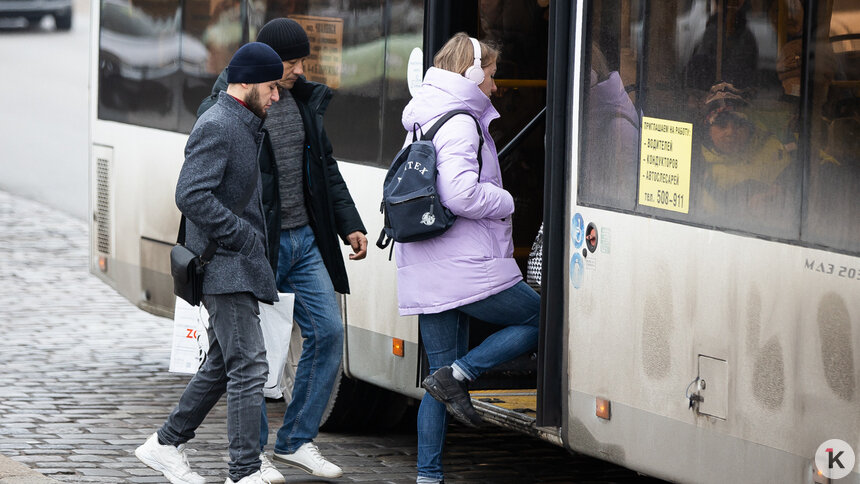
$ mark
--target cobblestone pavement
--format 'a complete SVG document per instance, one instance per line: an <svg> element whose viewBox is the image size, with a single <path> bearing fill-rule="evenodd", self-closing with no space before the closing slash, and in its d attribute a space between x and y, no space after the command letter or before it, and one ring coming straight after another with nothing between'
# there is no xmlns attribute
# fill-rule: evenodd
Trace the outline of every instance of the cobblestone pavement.
<svg viewBox="0 0 860 484"><path fill-rule="evenodd" d="M163 477L141 464L131 452L164 421L187 382L189 377L167 373L171 321L140 311L87 271L87 224L40 205L0 191L0 335L4 340L0 350L0 453L55 479L67 482L165 482ZM500 429L478 432L452 426L445 461L448 483L487 482L651 482L630 471L581 456L574 456L557 447ZM415 482L415 432L407 429L385 435L320 434L317 442L325 455L344 468L345 477L332 482ZM226 475L226 399L222 399L205 421L190 446L195 452L190 455L191 465L212 482L222 482ZM303 472L280 465L289 482L309 482L308 476ZM284 411L284 402L269 404L270 420L279 421Z"/></svg>

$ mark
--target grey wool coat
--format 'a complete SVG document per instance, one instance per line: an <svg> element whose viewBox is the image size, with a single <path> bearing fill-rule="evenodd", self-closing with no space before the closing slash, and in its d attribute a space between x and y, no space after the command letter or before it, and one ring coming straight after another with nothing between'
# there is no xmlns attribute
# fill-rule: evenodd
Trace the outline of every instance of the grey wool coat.
<svg viewBox="0 0 860 484"><path fill-rule="evenodd" d="M274 276L267 257L265 221L261 199L261 184L257 156L263 136L261 129L262 120L225 92L221 92L215 105L199 118L190 134L185 150L185 160L178 179L175 197L176 205L186 218L186 246L196 254L202 254L211 239L217 242L218 248L211 261L205 267L203 281L203 294L252 293L262 302L272 302L278 299ZM231 211L243 198L250 182L255 191L239 217Z"/></svg>

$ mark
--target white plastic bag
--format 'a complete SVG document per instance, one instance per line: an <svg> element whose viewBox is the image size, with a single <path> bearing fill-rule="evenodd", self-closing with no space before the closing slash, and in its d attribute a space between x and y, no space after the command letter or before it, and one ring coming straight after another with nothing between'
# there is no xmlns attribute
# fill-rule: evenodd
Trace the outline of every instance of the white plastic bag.
<svg viewBox="0 0 860 484"><path fill-rule="evenodd" d="M293 327L293 316L294 294L290 293L279 293L279 301L272 305L260 303L260 319L266 348L269 371L267 381L264 388L264 396L268 398L282 398L285 385L284 378L284 370L289 354L291 335Z"/></svg>
<svg viewBox="0 0 860 484"><path fill-rule="evenodd" d="M194 374L205 361L209 346L207 330L208 326L208 313L203 305L192 306L183 299L176 297L169 372L189 374Z"/></svg>
<svg viewBox="0 0 860 484"><path fill-rule="evenodd" d="M282 398L285 387L291 383L289 375L285 375L285 366L288 360L293 322L294 293L280 293L278 302L273 305L260 303L260 321L265 343L269 370L268 377L264 390L264 396L268 398ZM209 316L204 306L192 306L177 296L175 305L173 335L169 371L174 373L195 374L205 361L209 346L207 329L209 325Z"/></svg>

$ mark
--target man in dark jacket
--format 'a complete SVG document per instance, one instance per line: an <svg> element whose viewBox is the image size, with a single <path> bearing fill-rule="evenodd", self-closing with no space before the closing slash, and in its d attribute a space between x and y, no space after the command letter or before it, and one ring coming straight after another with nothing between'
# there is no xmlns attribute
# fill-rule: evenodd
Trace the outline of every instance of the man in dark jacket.
<svg viewBox="0 0 860 484"><path fill-rule="evenodd" d="M310 51L308 36L297 22L283 17L267 22L256 39L273 47L283 61L284 75L279 82L281 101L272 106L265 124L267 134L258 160L264 185L263 200L266 211L270 260L280 291L295 294L294 319L301 329L304 342L290 401L275 446L274 459L298 467L316 476L334 478L343 474L340 468L322 457L313 442L339 370L342 356L343 326L335 292L348 293L349 289L338 237L353 249L352 260L364 259L367 247L366 231L332 154L332 147L323 128L323 115L332 96L331 90L325 85L307 81L303 76L303 61ZM272 482L284 482L283 478L269 462L262 450L267 441L268 426L264 405L262 415L261 452L264 476ZM207 110L217 94L225 85L223 72L213 88L213 93L200 107L198 115Z"/></svg>
<svg viewBox="0 0 860 484"><path fill-rule="evenodd" d="M265 218L261 203L261 184L256 157L262 137L262 121L271 105L279 99L277 82L283 75L283 66L278 54L268 45L255 42L241 47L233 56L227 70L228 88L218 96L217 103L198 120L187 141L185 159L176 187L176 204L186 219L186 246L201 255L212 240L218 245L203 274L203 302L210 316L208 331L210 346L206 361L189 383L175 408L161 428L134 452L147 465L161 472L173 483L202 484L206 480L190 469L185 452L185 444L223 394L227 392L230 464L227 483L262 484L259 454L259 413L267 371L264 341L260 325L258 301L271 303L279 298L266 255Z"/></svg>

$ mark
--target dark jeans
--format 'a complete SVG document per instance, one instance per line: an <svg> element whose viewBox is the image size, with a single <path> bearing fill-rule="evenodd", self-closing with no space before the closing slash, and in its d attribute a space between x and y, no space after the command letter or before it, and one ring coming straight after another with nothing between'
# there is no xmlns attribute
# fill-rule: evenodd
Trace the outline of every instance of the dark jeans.
<svg viewBox="0 0 860 484"><path fill-rule="evenodd" d="M160 440L175 445L182 444L193 438L198 427L223 394L227 393L229 456L229 475L234 482L260 469L259 451L260 409L268 370L263 336L260 326L258 300L250 293L203 295L203 302L209 314L209 327L207 331L210 345L206 361L189 383L176 406L158 433Z"/></svg>
<svg viewBox="0 0 860 484"><path fill-rule="evenodd" d="M539 326L540 296L524 282L520 282L512 287L482 300L440 313L419 315L419 327L423 343L427 353L431 373L443 366L455 364L472 380L491 368L536 348L538 340ZM443 476L441 459L447 424L449 419L445 405L426 393L419 406L418 419L418 454L417 461L418 475L441 480ZM505 327L491 335L480 344L467 353L470 317Z"/></svg>

